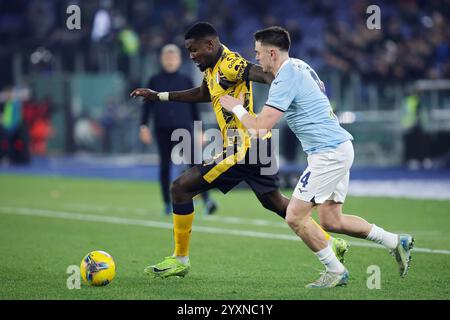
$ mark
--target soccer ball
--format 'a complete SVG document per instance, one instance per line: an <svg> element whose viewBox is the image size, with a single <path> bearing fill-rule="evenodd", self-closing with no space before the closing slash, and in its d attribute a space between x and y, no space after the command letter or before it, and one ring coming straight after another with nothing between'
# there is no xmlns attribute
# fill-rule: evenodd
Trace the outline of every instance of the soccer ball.
<svg viewBox="0 0 450 320"><path fill-rule="evenodd" d="M81 275L84 282L90 285L95 286L104 286L110 283L114 278L116 274L116 268L115 263L111 255L103 251L92 251L85 256L81 262L80 269Z"/></svg>

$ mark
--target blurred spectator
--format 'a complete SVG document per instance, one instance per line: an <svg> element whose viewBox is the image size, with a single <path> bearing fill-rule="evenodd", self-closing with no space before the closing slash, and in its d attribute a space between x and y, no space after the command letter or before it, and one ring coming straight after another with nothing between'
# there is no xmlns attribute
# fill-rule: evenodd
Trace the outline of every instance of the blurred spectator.
<svg viewBox="0 0 450 320"><path fill-rule="evenodd" d="M99 9L97 11L94 16L91 35L91 66L100 71L106 72L111 71L111 46L113 34L112 33L112 25L111 14L112 0L101 0Z"/></svg>
<svg viewBox="0 0 450 320"><path fill-rule="evenodd" d="M123 28L119 33L119 39L121 43L122 52L129 56L132 56L137 54L139 49L139 39L135 32L131 29L128 27Z"/></svg>
<svg viewBox="0 0 450 320"><path fill-rule="evenodd" d="M41 102L37 102L32 99L25 101L23 105L23 116L25 125L28 129L30 140L30 150L32 154L43 155L47 153L47 144L49 139L53 134L53 130L51 124L51 103L50 98L48 98Z"/></svg>
<svg viewBox="0 0 450 320"><path fill-rule="evenodd" d="M107 103L101 119L103 139L103 143L102 148L104 153L110 153L112 150L112 145L113 135L114 129L118 120L118 107L115 101L111 99Z"/></svg>
<svg viewBox="0 0 450 320"><path fill-rule="evenodd" d="M23 120L22 113L22 100L26 98L27 91L20 91L16 90L12 87L7 87L4 91L0 100L0 117L1 135L2 133L1 142L2 154L6 155L7 159L14 164L25 164L30 162L30 158L28 136Z"/></svg>
<svg viewBox="0 0 450 320"><path fill-rule="evenodd" d="M111 18L110 14L108 10L111 5L111 1L105 0L101 3L101 7L95 14L92 29L91 38L94 43L100 42L109 36L111 31Z"/></svg>
<svg viewBox="0 0 450 320"><path fill-rule="evenodd" d="M426 161L426 157L428 153L427 148L430 142L427 135L424 130L424 123L426 120L426 114L422 109L420 102L419 94L413 89L410 94L405 97L403 107L403 115L401 120L404 131L403 137L404 147L404 152L403 161L406 166L411 169L420 169Z"/></svg>
<svg viewBox="0 0 450 320"><path fill-rule="evenodd" d="M124 26L118 34L118 39L120 43L120 51L118 59L119 69L121 71L125 74L129 74L130 66L130 58L138 56L140 45L140 41L138 35L128 26Z"/></svg>

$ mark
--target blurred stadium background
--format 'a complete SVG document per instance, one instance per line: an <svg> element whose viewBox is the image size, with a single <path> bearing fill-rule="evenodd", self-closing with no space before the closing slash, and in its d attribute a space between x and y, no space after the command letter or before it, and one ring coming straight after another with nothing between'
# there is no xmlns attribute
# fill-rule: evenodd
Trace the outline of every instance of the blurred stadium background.
<svg viewBox="0 0 450 320"><path fill-rule="evenodd" d="M175 43L182 48L184 61L182 69L198 85L203 78L184 50L184 31L196 21L205 20L215 24L223 44L254 62L253 34L256 29L278 24L288 29L292 38L291 56L303 59L315 68L324 83L332 105L343 126L353 134L356 155L350 188L350 195L418 198L450 200L450 0L355 1L309 0L296 1L288 0L230 0L218 2L211 0L67 0L0 0L0 184L4 194L0 198L3 205L49 206L46 201L33 194L35 189L51 199L61 199L65 187L58 187L57 180L48 180L48 185L18 176L112 178L153 182L151 189L131 189L149 193L131 204L156 211L160 211L156 181L158 174L156 145L145 146L139 140L140 102L129 99L130 90L145 85L149 77L159 71L159 50L164 44ZM300 146L284 124L280 123L280 168L285 188L296 182L306 162ZM99 192L100 200L87 199L79 186L80 198L73 196L69 203L56 209L111 213L120 203L107 198L107 191ZM381 29L368 30L366 8L373 3L381 8ZM74 4L81 8L81 30L68 30L66 8ZM448 218L443 215L427 230L439 238L448 231ZM215 127L215 119L209 104L201 104L201 117L206 127ZM268 87L254 83L256 107L262 106L267 96ZM427 202L430 213L448 208L448 202ZM112 204L102 211L95 209L96 202ZM435 249L448 249L449 239L442 245L436 242ZM403 214L407 218L409 210L405 202ZM20 195L13 204L8 196ZM83 199L92 206L83 208ZM81 258L86 247L78 252ZM228 203L225 196L222 207ZM441 264L448 265L448 259Z"/></svg>
<svg viewBox="0 0 450 320"><path fill-rule="evenodd" d="M252 35L255 30L270 25L283 25L290 31L293 44L291 55L304 59L316 69L325 83L332 104L341 121L356 137L356 166L393 167L408 165L412 168L448 168L450 144L450 94L449 1L424 1L412 0L375 2L381 8L381 29L369 30L366 26L368 1L249 1L240 2L233 0L220 2L187 0L171 1L143 0L117 1L109 0L89 1L1 0L0 5L0 63L2 70L0 74L1 103L6 104L9 89L19 92L28 92L15 99L16 117L3 124L4 131L13 126L22 135L31 154L57 155L84 152L100 155L154 154L154 145L147 149L138 142L139 103L128 98L131 89L145 84L150 76L159 71L158 52L165 43L173 42L184 48L183 35L187 27L197 20L208 20L218 28L222 42L250 60L254 60ZM291 162L301 154L301 148L286 147L298 144L282 124L281 157ZM76 3L81 9L81 30L68 30L66 7ZM192 76L196 84L201 81L201 74L189 60L185 49L183 71ZM267 94L267 87L256 85L256 106L262 105ZM207 105L203 105L202 118L206 125L215 126L215 120ZM24 155L15 160L27 162L28 156ZM7 153L3 142L2 157Z"/></svg>

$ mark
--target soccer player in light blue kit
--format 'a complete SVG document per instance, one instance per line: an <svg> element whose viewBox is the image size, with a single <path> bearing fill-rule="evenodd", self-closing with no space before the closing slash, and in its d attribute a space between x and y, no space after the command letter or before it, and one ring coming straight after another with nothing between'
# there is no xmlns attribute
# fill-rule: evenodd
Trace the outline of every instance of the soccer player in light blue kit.
<svg viewBox="0 0 450 320"><path fill-rule="evenodd" d="M280 27L271 27L254 33L256 58L265 72L271 72L275 77L270 87L268 100L258 116L251 116L242 105L242 101L228 95L221 98L221 105L236 116L248 129L258 133L272 128L284 114L288 124L300 141L304 150L308 155L308 166L303 173L295 189L287 209L286 221L293 230L316 255L326 268L319 279L306 286L310 288L327 288L347 284L349 275L348 270L336 257L318 226L313 223L311 217L312 210L316 206L322 227L328 231L370 240L387 247L397 260L402 278L407 274L410 262L410 254L414 241L411 235L391 233L357 216L342 214L342 208L348 189L350 168L354 158L352 135L342 128L333 112L322 83L314 70L304 61L289 57L290 38L288 32Z"/></svg>

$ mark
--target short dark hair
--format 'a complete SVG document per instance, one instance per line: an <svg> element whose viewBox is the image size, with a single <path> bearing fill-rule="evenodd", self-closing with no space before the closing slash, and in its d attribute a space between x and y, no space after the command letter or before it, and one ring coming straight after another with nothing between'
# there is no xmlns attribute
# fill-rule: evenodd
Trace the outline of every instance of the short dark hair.
<svg viewBox="0 0 450 320"><path fill-rule="evenodd" d="M255 40L260 42L263 44L269 44L275 46L281 50L289 51L290 45L291 44L289 32L285 29L281 27L277 26L266 28L255 32L254 36Z"/></svg>
<svg viewBox="0 0 450 320"><path fill-rule="evenodd" d="M189 29L185 34L185 40L190 39L201 39L206 37L209 36L217 37L218 35L217 31L216 30L210 23L206 22L198 22Z"/></svg>

